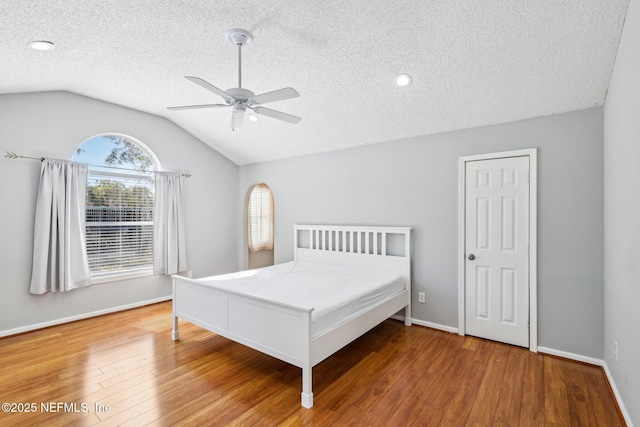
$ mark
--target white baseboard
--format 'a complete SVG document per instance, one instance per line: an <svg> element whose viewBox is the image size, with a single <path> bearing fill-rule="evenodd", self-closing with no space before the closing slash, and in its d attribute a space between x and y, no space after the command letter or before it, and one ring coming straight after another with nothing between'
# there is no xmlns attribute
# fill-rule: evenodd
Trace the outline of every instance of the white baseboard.
<svg viewBox="0 0 640 427"><path fill-rule="evenodd" d="M421 320L416 319L412 319L412 322L418 325L444 331L446 332L458 334L459 331L458 328L440 324Z"/></svg>
<svg viewBox="0 0 640 427"><path fill-rule="evenodd" d="M616 401L628 427L634 427L631 417L626 408L609 369L604 360L559 350L541 346L537 346L537 352L552 355L593 365L603 367L607 379L613 392ZM452 333L459 333L458 328L451 327L421 320L412 319L412 323L419 325L441 330ZM392 318L403 321L404 317L395 314Z"/></svg>
<svg viewBox="0 0 640 427"><path fill-rule="evenodd" d="M406 317L399 315L396 314L391 316L391 319L398 320L404 322L404 318Z"/></svg>
<svg viewBox="0 0 640 427"><path fill-rule="evenodd" d="M40 323L24 326L12 329L4 330L0 330L0 337L8 336L27 332L48 327L62 324L107 314L126 310L166 301L172 300L172 296L166 296L148 300L142 301L130 304L82 314Z"/></svg>
<svg viewBox="0 0 640 427"><path fill-rule="evenodd" d="M451 333L458 333L458 328L448 326L430 322L425 321L412 318L412 324L414 324L431 328L440 330ZM404 321L404 317L399 315L393 315L391 318L402 321Z"/></svg>
<svg viewBox="0 0 640 427"><path fill-rule="evenodd" d="M559 350L538 346L538 352L548 354L565 358L602 367L603 367L606 377L613 392L615 399L628 427L634 427L634 425L624 403L609 369L605 361L603 360Z"/></svg>
<svg viewBox="0 0 640 427"><path fill-rule="evenodd" d="M606 362L604 362L603 367L608 381L613 392L621 412L628 427L634 427L634 425L630 415L627 410L625 406L622 398L618 390L612 375L610 371Z"/></svg>
<svg viewBox="0 0 640 427"><path fill-rule="evenodd" d="M541 353L562 357L568 359L590 364L598 366L603 366L604 362L603 360L564 351L545 347L541 346L537 346L537 351Z"/></svg>

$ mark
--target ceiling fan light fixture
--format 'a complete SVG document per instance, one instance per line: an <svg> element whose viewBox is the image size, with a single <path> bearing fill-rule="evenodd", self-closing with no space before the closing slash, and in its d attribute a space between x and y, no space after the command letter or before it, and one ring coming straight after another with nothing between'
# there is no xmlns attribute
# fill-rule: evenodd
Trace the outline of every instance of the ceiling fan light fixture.
<svg viewBox="0 0 640 427"><path fill-rule="evenodd" d="M35 40L28 43L27 46L35 50L42 51L50 51L55 49L55 46L53 42L40 40Z"/></svg>
<svg viewBox="0 0 640 427"><path fill-rule="evenodd" d="M409 86L412 82L412 78L409 74L403 73L396 76L395 82L397 86L404 87Z"/></svg>

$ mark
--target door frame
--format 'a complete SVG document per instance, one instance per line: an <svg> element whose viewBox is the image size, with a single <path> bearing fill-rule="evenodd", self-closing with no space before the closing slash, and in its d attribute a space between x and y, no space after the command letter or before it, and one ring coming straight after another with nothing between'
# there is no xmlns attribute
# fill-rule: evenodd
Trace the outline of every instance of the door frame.
<svg viewBox="0 0 640 427"><path fill-rule="evenodd" d="M485 160L525 156L529 157L529 285L529 350L537 353L537 148L463 156L459 158L459 178L458 225L458 331L459 335L465 336L465 231L466 209L465 203L466 197L466 163L472 161Z"/></svg>

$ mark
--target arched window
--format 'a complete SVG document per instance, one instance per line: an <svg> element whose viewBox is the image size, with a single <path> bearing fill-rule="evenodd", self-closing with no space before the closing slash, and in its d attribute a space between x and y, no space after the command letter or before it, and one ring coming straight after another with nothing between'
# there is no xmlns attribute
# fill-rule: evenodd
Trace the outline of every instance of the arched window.
<svg viewBox="0 0 640 427"><path fill-rule="evenodd" d="M274 205L272 192L266 184L261 183L254 186L249 196L247 214L248 212L248 246L250 251L273 250L274 246Z"/></svg>
<svg viewBox="0 0 640 427"><path fill-rule="evenodd" d="M86 214L86 239L88 260L93 283L150 275L153 271L153 215L155 184L154 171L160 167L155 155L139 141L127 136L115 134L107 134L93 137L81 144L71 159L75 161L88 163Z"/></svg>

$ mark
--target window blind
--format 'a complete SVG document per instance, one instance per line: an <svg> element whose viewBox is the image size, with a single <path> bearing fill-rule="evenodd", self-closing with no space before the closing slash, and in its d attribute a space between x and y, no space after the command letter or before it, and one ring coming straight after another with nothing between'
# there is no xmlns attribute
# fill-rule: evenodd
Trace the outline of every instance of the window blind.
<svg viewBox="0 0 640 427"><path fill-rule="evenodd" d="M273 250L274 245L273 232L273 197L269 187L265 184L257 184L253 189L250 195L248 206L248 231L249 249L254 250Z"/></svg>
<svg viewBox="0 0 640 427"><path fill-rule="evenodd" d="M151 270L153 266L153 224L154 174L124 173L93 169L89 171L87 182L86 231L87 255L92 278L138 273Z"/></svg>

